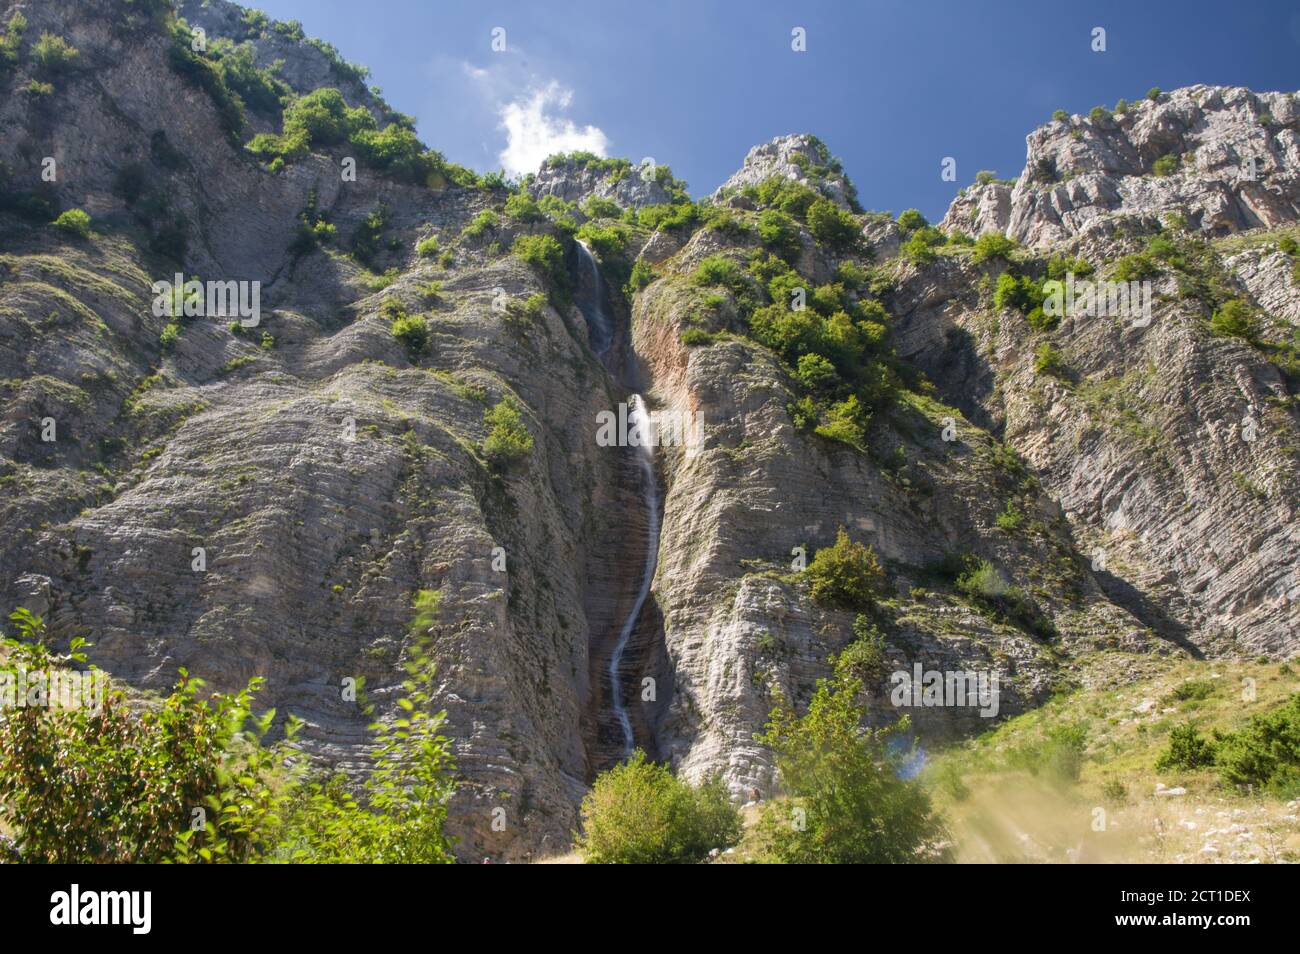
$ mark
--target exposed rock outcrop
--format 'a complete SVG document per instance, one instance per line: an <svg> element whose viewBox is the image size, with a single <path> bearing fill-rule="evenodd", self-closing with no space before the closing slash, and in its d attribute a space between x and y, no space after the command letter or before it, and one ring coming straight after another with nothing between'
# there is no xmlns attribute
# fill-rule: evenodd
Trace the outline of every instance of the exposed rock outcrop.
<svg viewBox="0 0 1300 954"><path fill-rule="evenodd" d="M791 180L815 189L845 208L856 206L855 190L823 142L816 137L806 134L780 136L768 142L753 147L746 156L741 169L728 178L712 195L716 201L748 188L753 187L772 177Z"/></svg>
<svg viewBox="0 0 1300 954"><path fill-rule="evenodd" d="M1013 189L997 183L973 187L953 204L941 227L974 234L998 231L1029 245L1044 245L1086 232L1111 215L1181 216L1191 227L1214 237L1255 227L1273 227L1294 222L1300 212L1300 103L1294 93L1256 93L1240 87L1192 86L1135 102L1123 113L1100 112L1088 117L1076 115L1041 126L1027 137L1026 165Z"/></svg>

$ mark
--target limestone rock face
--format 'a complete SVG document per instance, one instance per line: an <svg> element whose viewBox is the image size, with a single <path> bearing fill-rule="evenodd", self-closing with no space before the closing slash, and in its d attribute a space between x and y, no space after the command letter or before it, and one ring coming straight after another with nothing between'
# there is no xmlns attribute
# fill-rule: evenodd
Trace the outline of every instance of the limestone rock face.
<svg viewBox="0 0 1300 954"><path fill-rule="evenodd" d="M996 182L981 186L973 186L954 199L940 226L953 231L961 231L973 237L988 233L1005 234L1011 215L1012 186Z"/></svg>
<svg viewBox="0 0 1300 954"><path fill-rule="evenodd" d="M1037 336L1021 315L995 309L980 286L980 270L963 259L940 259L933 268L903 271L893 302L900 352L927 372L943 394L972 420L984 422L1024 455L1070 521L1082 549L1105 564L1098 576L1109 595L1156 631L1205 654L1251 652L1287 656L1296 652L1296 510L1299 495L1293 457L1300 428L1285 378L1261 351L1237 339L1211 336L1203 304L1180 297L1172 276L1154 281L1155 306L1150 324L1108 317L1067 316L1050 337L1069 371L1063 379L1034 372ZM1272 255L1249 251L1222 256L1225 280L1244 298L1269 307L1277 323L1261 328L1263 337L1292 335L1283 322L1300 301L1300 292ZM1103 262L1106 244L1081 237L1069 246L1071 254Z"/></svg>
<svg viewBox="0 0 1300 954"><path fill-rule="evenodd" d="M1122 113L1054 120L1028 135L1025 167L1009 196L1003 184L976 185L955 201L941 225L970 233L1001 232L1029 245L1046 245L1086 231L1100 220L1113 215L1181 215L1192 228L1214 237L1256 227L1274 227L1294 221L1300 210L1300 103L1292 92L1258 93L1239 87L1190 86L1135 103Z"/></svg>
<svg viewBox="0 0 1300 954"><path fill-rule="evenodd" d="M166 691L182 666L224 691L264 676L261 704L305 719L304 746L324 763L355 771L368 760L370 718L343 695L344 679L363 679L382 716L392 714L417 592L438 591L442 606L433 634L439 704L446 708L463 781L451 818L466 857L511 857L566 848L589 771L581 732L587 693L586 551L614 519L599 506L617 465L591 439L595 416L610 400L578 312L549 307L509 324L500 315L543 288L532 268L457 234L488 202L473 190L431 190L399 185L362 169L356 182L341 183L337 160L313 155L272 174L231 144L210 101L167 66L167 38L145 25L123 23L116 1L30 7L29 30L60 33L103 68L63 78L50 106L60 173L57 203L90 210L96 234L82 242L5 213L0 288L0 605L42 612L57 639L84 634L94 645L95 663L138 688ZM119 171L131 162L189 223L184 275L261 283L261 322L250 330L209 315L178 319L179 337L165 349L151 285L181 270L180 263L149 250L149 237L119 192ZM3 99L5 190L41 190L33 136L50 135L22 96ZM507 397L519 403L536 446L529 459L502 470L484 461L485 410ZM292 249L299 215L313 199L338 232L331 244L305 253ZM413 356L392 336L386 301L426 317L430 347ZM376 266L382 280L343 251L378 208L388 210ZM453 249L441 268L414 254L415 241L432 233ZM150 140L168 142L183 159L165 164L150 155ZM504 223L494 236L508 247L519 228ZM504 832L488 824L497 807L509 812Z"/></svg>
<svg viewBox="0 0 1300 954"><path fill-rule="evenodd" d="M656 176L656 166L646 161L624 168L612 169L603 167L599 160L594 162L582 159L552 157L544 162L539 171L529 184L529 190L536 197L551 195L568 202L583 203L589 196L611 200L625 209L671 202L671 196Z"/></svg>
<svg viewBox="0 0 1300 954"><path fill-rule="evenodd" d="M322 87L337 87L351 106L366 106L379 121L385 121L392 113L366 86L366 69L344 62L335 51L304 43L300 25L295 31L292 25L259 18L254 10L225 0L180 0L178 12L192 28L202 29L209 37L250 44L254 52L254 62L260 67L272 67L276 75L296 91L303 94Z"/></svg>
<svg viewBox="0 0 1300 954"><path fill-rule="evenodd" d="M840 526L871 545L890 566L899 569L896 594L903 623L889 643L887 664L869 691L871 709L883 723L897 716L885 674L923 662L927 670L980 669L1000 675L1002 715L1022 711L1050 694L1054 671L1034 638L959 604L913 591L906 577L954 550L969 549L1008 567L1058 563L1068 569L1060 584L1079 587L1078 600L1068 612L1054 583L1042 589L1044 611L1051 614L1066 644L1110 644L1152 649L1161 641L1127 611L1109 602L1086 569L1075 566L1068 527L1046 497L1032 503L1044 521L1044 537L1026 546L991 528L1016 482L992 463L989 436L974 429L947 454L937 431L896 444L903 467L889 474L875 469L841 444L795 431L784 407L795 398L788 377L765 350L739 341L686 350L677 341L687 311L672 289L654 286L639 301L634 321L636 351L647 361L662 408L703 419L704 442L693 454L675 450L665 454L666 495L656 596L664 618L664 641L674 667L674 694L660 728L660 749L693 778L721 772L740 798L773 791L773 770L766 752L752 737L763 729L775 693L805 704L817 680L830 674L827 658L852 642L853 613L815 606L793 568L797 557L833 543ZM916 710L912 719L926 739L977 729L983 721L974 709Z"/></svg>
<svg viewBox="0 0 1300 954"><path fill-rule="evenodd" d="M756 186L768 178L775 177L792 180L813 188L845 208L849 208L854 203L852 186L832 159L825 145L818 138L805 134L780 136L769 142L753 147L745 157L742 168L726 180L713 194L715 201L751 186Z"/></svg>

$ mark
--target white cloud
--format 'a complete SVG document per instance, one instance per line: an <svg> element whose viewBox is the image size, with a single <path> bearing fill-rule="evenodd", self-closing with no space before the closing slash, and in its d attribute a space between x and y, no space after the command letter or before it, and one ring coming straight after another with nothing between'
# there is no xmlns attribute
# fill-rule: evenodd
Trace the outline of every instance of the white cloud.
<svg viewBox="0 0 1300 954"><path fill-rule="evenodd" d="M499 108L500 125L507 135L507 145L499 155L499 161L508 174L515 176L537 171L545 157L560 152L587 151L603 157L607 155L608 139L600 128L590 125L579 127L570 119L559 114L568 109L572 99L572 91L552 82L543 87L531 89L523 96Z"/></svg>

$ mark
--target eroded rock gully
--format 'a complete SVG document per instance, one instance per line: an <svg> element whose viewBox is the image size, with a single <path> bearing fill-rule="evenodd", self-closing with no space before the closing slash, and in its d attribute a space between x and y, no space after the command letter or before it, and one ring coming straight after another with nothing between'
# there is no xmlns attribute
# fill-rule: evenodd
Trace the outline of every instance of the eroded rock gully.
<svg viewBox="0 0 1300 954"><path fill-rule="evenodd" d="M594 256L580 241L573 249L577 260L576 303L588 325L591 348L617 383L619 401L604 432L605 440L599 440L602 452L617 456L616 482L601 505L602 528L588 556L584 605L591 637L584 737L591 778L628 757L638 747L654 758L658 756L657 733L661 693L671 690L670 666L662 641L662 620L652 586L658 563L662 499L654 446L646 443L651 435L645 398L624 385L639 373L624 322L618 321ZM602 433L593 421L593 439L599 439Z"/></svg>

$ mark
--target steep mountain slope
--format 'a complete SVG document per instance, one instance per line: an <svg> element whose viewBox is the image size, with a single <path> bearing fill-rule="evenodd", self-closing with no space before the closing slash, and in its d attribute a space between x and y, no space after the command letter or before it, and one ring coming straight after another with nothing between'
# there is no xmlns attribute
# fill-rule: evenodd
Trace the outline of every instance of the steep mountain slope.
<svg viewBox="0 0 1300 954"><path fill-rule="evenodd" d="M895 719L887 673L914 666L997 674L1000 716L1026 711L1076 678L1076 660L1096 649L1220 656L1296 654L1296 289L1292 258L1269 229L1297 221L1295 97L1195 86L1071 137L1058 121L1034 134L1018 185L977 187L952 205L945 232L1007 233L1029 244L988 256L940 233L858 211L852 185L818 139L794 135L757 147L709 203L692 204L669 170L580 155L553 158L517 192L427 153L356 71L296 34L219 1L181 5L207 50L157 2L10 3L2 12L17 53L0 71L0 339L0 602L45 613L59 638L88 634L96 663L142 688L166 688L182 665L223 689L265 676L264 702L307 719L303 745L323 762L349 769L366 759L368 717L344 690L360 677L385 715L414 620L430 629L463 784L452 817L464 857L522 858L566 848L585 785L610 760L609 646L634 603L650 527L632 448L600 439L601 412L617 412L635 390L698 438L657 449L661 525L655 579L619 669L636 743L694 778L721 772L739 800L773 791L771 759L755 740L778 693L801 702L868 625L882 635L885 655L869 672L873 719ZM1143 266L1158 296L1149 325L1076 315L1051 326L994 296L1004 272L1037 282L1068 256L1109 274ZM801 566L843 529L880 555L885 577L868 611L814 601ZM155 312L153 284L175 275L260 284L260 323ZM922 739L949 739L987 726L976 707L913 709ZM1217 335L1211 318L1235 298L1257 311L1252 338ZM1240 141L1268 156L1260 182L1238 182L1224 155ZM513 407L526 434L507 455L491 439ZM1148 169L1174 142L1193 156L1173 178ZM60 64L35 50L43 31L63 37L78 53ZM48 224L72 207L91 214L87 237ZM1044 156L1067 181L1038 182ZM1046 344L1057 356L1051 374L1037 360Z"/></svg>

